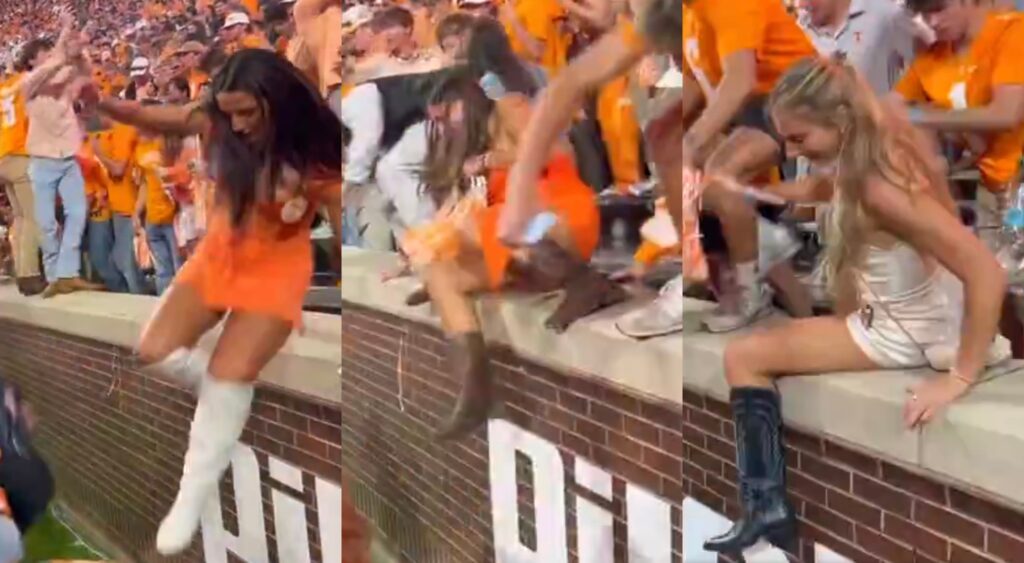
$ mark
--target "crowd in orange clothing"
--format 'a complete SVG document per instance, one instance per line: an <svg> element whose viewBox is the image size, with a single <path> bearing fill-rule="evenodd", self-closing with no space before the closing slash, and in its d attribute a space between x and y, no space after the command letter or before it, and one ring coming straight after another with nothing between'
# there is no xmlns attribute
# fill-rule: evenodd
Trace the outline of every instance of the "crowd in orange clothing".
<svg viewBox="0 0 1024 563"><path fill-rule="evenodd" d="M46 291L46 297L65 291L95 287L85 283L57 288L46 279L39 262L40 226L33 216L32 192L26 171L29 126L20 82L46 57L60 33L60 9L70 8L86 43L85 52L92 80L103 94L153 104L179 104L200 100L211 78L230 56L244 49L270 49L299 67L326 97L340 84L337 65L340 31L331 31L330 21L340 22L340 2L281 0L260 1L165 0L105 2L85 0L66 5L50 2L0 3L0 32L7 46L0 54L3 65L0 93L5 115L0 127L0 158L13 220L9 226L15 274L20 290L29 296ZM212 185L204 171L202 149L198 139L154 135L95 116L79 115L84 137L78 160L85 183L89 217L81 248L87 256L83 276L112 291L138 293L162 292L203 234Z"/></svg>
<svg viewBox="0 0 1024 563"><path fill-rule="evenodd" d="M539 101L545 86L556 79L581 55L607 35L634 34L636 13L625 0L439 0L406 0L390 2L353 3L344 11L345 42L343 123L355 131L346 176L352 203L346 211L347 226L345 244L376 250L402 250L438 236L433 224L438 203L418 191L419 179L401 172L423 165L428 146L413 118L398 143L383 142L372 174L360 132L376 128L367 119L374 96L367 85L392 77L423 75L463 67L478 78L484 94L498 106L509 107L512 93ZM591 190L591 198L599 202L604 225L596 258L603 269L615 272L618 277L640 279L678 258L680 253L663 201L653 195L656 178L642 133L643 122L651 117L651 102L682 83L678 67L666 53L652 53L585 95L586 102L568 129L574 173ZM494 205L500 198L500 182L488 185L488 202ZM503 167L490 166L475 174L484 186L488 174ZM385 279L408 272L403 266L394 272L384 272ZM433 128L437 121L427 117L424 131ZM651 218L648 228L640 229L645 218ZM504 259L489 266L501 269ZM523 112L524 125L529 119L529 110ZM349 112L351 123L344 123Z"/></svg>
<svg viewBox="0 0 1024 563"><path fill-rule="evenodd" d="M178 497L155 538L158 551L169 555L186 549L198 525L198 512L225 467L247 417L254 381L264 366L250 357L272 358L299 322L313 274L314 239L332 240L338 224L337 174L340 170L341 0L84 0L72 2L0 2L0 66L0 182L5 188L4 222L17 286L23 295L49 298L86 289L164 295L136 348L140 361L172 378L188 371L179 383L196 388L199 398L193 436L202 436L201 444L190 443ZM215 324L200 327L174 350L163 350L162 331L179 335L199 316L223 321L225 327L213 356L194 349L195 341ZM345 517L345 562L366 560L357 518ZM336 259L327 273L337 276Z"/></svg>

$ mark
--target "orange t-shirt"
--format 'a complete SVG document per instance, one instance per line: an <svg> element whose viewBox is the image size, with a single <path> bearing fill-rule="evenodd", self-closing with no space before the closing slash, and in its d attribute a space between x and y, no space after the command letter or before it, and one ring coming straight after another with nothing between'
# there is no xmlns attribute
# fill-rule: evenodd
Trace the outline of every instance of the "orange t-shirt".
<svg viewBox="0 0 1024 563"><path fill-rule="evenodd" d="M527 33L544 46L540 60L535 60L525 48L510 22L505 22L506 29L513 51L520 56L541 66L552 76L566 64L568 47L572 39L561 28L560 22L567 16L557 0L504 0L514 3L514 11L520 23Z"/></svg>
<svg viewBox="0 0 1024 563"><path fill-rule="evenodd" d="M224 50L225 54L232 55L244 49L260 49L273 50L268 41L264 36L258 33L247 33L238 39L225 45Z"/></svg>
<svg viewBox="0 0 1024 563"><path fill-rule="evenodd" d="M173 224L175 213L175 205L166 191L160 175L160 170L163 166L162 151L162 141L158 138L153 139L141 139L136 146L134 158L139 172L139 189L145 189L145 222L150 225L166 225Z"/></svg>
<svg viewBox="0 0 1024 563"><path fill-rule="evenodd" d="M330 6L320 14L307 14L305 9L300 10L298 5L295 10L295 18L297 34L296 40L297 49L290 58L294 64L305 71L307 66L296 60L303 46L315 62L317 79L321 94L325 96L343 82L340 72L342 35L340 31L342 22L342 10L340 6Z"/></svg>
<svg viewBox="0 0 1024 563"><path fill-rule="evenodd" d="M21 92L20 83L24 73L17 73L0 84L0 157L11 155L25 155L28 126L24 96Z"/></svg>
<svg viewBox="0 0 1024 563"><path fill-rule="evenodd" d="M620 17L617 23L616 30L620 36L630 48L633 53L646 53L649 49L646 41L642 34L639 33L633 20L627 17Z"/></svg>
<svg viewBox="0 0 1024 563"><path fill-rule="evenodd" d="M260 0L241 0L243 5L248 12L250 16L255 17L260 15Z"/></svg>
<svg viewBox="0 0 1024 563"><path fill-rule="evenodd" d="M112 217L109 205L109 193L110 179L105 168L95 155L90 142L86 141L83 145L77 157L84 180L86 196L89 202L91 221L109 221ZM95 138L97 134L90 134L89 139Z"/></svg>
<svg viewBox="0 0 1024 563"><path fill-rule="evenodd" d="M138 192L132 177L131 169L136 146L138 142L138 131L129 126L121 124L116 124L110 129L96 134L99 146L105 157L115 161L127 163L125 173L121 178L111 178L109 189L109 198L111 211L118 214L130 216L134 215Z"/></svg>
<svg viewBox="0 0 1024 563"><path fill-rule="evenodd" d="M752 50L756 53L757 67L756 93L763 94L770 92L781 75L800 59L818 55L815 49L792 15L788 12L782 0L695 0L683 10L683 45L685 61L684 71L695 77L709 99L723 78L723 60L738 52Z"/></svg>
<svg viewBox="0 0 1024 563"><path fill-rule="evenodd" d="M200 95L203 86L209 83L210 79L209 75L198 69L194 69L189 72L187 79L189 84L190 98L194 101L198 99Z"/></svg>
<svg viewBox="0 0 1024 563"><path fill-rule="evenodd" d="M127 66L131 52L130 54L130 48L125 43L121 43L116 45L114 49L114 57L116 62L121 66Z"/></svg>
<svg viewBox="0 0 1024 563"><path fill-rule="evenodd" d="M950 110L983 107L990 103L996 87L1008 85L1024 86L1024 67L1017 58L1024 52L1024 14L1016 12L992 12L966 54L958 55L948 43L938 44L917 56L894 90L909 102L926 102L937 107ZM1016 178L1024 145L1024 125L1019 125L1013 130L989 135L987 149L978 162L983 181L989 189L1002 188Z"/></svg>
<svg viewBox="0 0 1024 563"><path fill-rule="evenodd" d="M424 49L430 49L436 47L437 40L435 31L436 25L431 8L422 7L412 9L414 22L413 33L413 37L417 45Z"/></svg>

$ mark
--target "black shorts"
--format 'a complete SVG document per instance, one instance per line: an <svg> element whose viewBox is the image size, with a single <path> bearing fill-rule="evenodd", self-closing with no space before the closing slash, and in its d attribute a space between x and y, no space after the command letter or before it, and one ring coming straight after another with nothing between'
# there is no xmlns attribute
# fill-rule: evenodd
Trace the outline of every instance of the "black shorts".
<svg viewBox="0 0 1024 563"><path fill-rule="evenodd" d="M767 97L763 96L757 96L748 101L743 107L733 121L731 127L734 129L740 127L745 127L758 130L763 132L770 136L779 146L780 159L784 157L785 152L784 147L784 141L772 122L768 113L767 102Z"/></svg>
<svg viewBox="0 0 1024 563"><path fill-rule="evenodd" d="M699 222L702 248L706 254L723 255L728 255L728 249L719 219L713 215L702 212ZM778 222L785 209L779 206L763 205L759 204L755 207L760 216L772 222Z"/></svg>

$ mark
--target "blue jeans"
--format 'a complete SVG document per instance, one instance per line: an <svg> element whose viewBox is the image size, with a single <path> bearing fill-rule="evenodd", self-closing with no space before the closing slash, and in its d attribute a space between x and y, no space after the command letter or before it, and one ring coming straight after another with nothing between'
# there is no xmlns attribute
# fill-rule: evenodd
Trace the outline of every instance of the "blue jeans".
<svg viewBox="0 0 1024 563"><path fill-rule="evenodd" d="M127 292L128 288L125 280L115 266L113 260L114 238L113 224L111 220L98 221L90 220L86 231L87 253L94 268L109 291L121 293Z"/></svg>
<svg viewBox="0 0 1024 563"><path fill-rule="evenodd" d="M362 238L360 229L359 208L349 207L343 210L342 229L341 238L343 246L362 247Z"/></svg>
<svg viewBox="0 0 1024 563"><path fill-rule="evenodd" d="M40 229L45 276L50 281L80 277L81 272L81 246L87 218L87 205L84 188L84 180L79 166L74 158L56 159L32 157L28 170L35 198L35 213ZM64 222L62 232L56 216L56 202L58 194L63 202Z"/></svg>
<svg viewBox="0 0 1024 563"><path fill-rule="evenodd" d="M147 294L143 279L142 274L136 258L134 241L135 233L132 217L114 213L112 220L114 238L113 255L113 262L116 268L125 279L129 292L133 294Z"/></svg>
<svg viewBox="0 0 1024 563"><path fill-rule="evenodd" d="M161 296L170 285L176 273L180 269L182 262L177 243L173 225L146 225L146 231L148 244L153 260L156 277L157 294Z"/></svg>

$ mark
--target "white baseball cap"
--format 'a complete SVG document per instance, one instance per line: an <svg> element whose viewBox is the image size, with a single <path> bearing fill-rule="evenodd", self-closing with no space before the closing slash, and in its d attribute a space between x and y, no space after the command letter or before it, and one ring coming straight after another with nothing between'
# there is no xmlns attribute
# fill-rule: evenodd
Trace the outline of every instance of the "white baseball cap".
<svg viewBox="0 0 1024 563"><path fill-rule="evenodd" d="M133 60L130 69L130 77L137 77L146 75L149 72L150 62L146 57L138 57Z"/></svg>
<svg viewBox="0 0 1024 563"><path fill-rule="evenodd" d="M222 29L226 29L232 27L240 25L249 25L251 21L248 15L243 12L231 12L226 18Z"/></svg>

